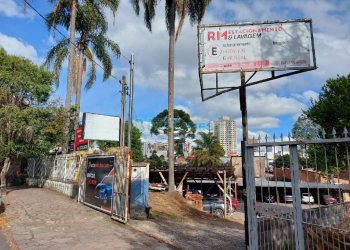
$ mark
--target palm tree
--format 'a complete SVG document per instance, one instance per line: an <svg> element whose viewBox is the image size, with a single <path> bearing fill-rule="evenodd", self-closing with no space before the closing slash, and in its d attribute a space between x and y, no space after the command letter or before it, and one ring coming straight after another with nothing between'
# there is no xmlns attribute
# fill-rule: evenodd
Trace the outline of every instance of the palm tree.
<svg viewBox="0 0 350 250"><path fill-rule="evenodd" d="M112 63L109 51L118 58L120 55L119 45L105 36L108 25L104 17L102 10L103 5L96 4L92 1L86 1L86 3L78 6L77 10L76 25L77 41L73 41L76 44L74 61L75 67L73 81L73 85L76 96L76 126L78 125L79 119L80 106L81 88L83 80L83 76L86 71L87 64L89 65L88 72L88 78L85 85L86 90L91 88L96 78L96 66L94 62L94 53L101 62L104 70L103 80L106 80L110 77L112 69ZM70 49L70 39L63 38L49 51L44 65L48 67L54 65L54 73L57 85L59 81L59 76L64 59L68 56L68 49ZM71 23L71 16L67 9L70 5L62 3L60 7L53 12L47 15L49 30L56 25L62 25L66 27Z"/></svg>
<svg viewBox="0 0 350 250"><path fill-rule="evenodd" d="M200 132L201 139L194 140L197 145L197 146L194 150L194 151L193 155L195 159L194 161L194 165L198 167L203 166L207 166L211 167L218 166L221 164L220 157L224 156L225 152L217 138L209 133Z"/></svg>
<svg viewBox="0 0 350 250"><path fill-rule="evenodd" d="M168 104L169 116L168 121L169 125L168 136L169 176L169 192L175 191L174 170L174 57L175 41L179 34L184 23L187 14L190 18L191 24L202 22L201 21L204 15L205 11L211 0L165 0L166 26L169 33L169 50L168 73ZM151 31L152 29L152 21L155 16L155 9L159 1L160 0L132 0L133 7L137 15L139 15L140 9L140 4L142 3L145 11L144 14L144 20L147 28ZM179 18L179 23L175 36L175 30L176 12Z"/></svg>

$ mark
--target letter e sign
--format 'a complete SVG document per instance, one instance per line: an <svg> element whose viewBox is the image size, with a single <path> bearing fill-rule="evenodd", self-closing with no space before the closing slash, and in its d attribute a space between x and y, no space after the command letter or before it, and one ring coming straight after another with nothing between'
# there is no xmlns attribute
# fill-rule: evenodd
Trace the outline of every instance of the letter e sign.
<svg viewBox="0 0 350 250"><path fill-rule="evenodd" d="M208 49L207 52L210 57L216 57L220 55L221 54L221 50L219 46L215 45L211 45Z"/></svg>

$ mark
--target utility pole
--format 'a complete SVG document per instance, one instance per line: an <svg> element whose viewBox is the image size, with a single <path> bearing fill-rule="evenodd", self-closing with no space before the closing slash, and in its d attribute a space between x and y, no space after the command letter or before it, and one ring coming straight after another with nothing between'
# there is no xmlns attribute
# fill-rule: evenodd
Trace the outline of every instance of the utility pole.
<svg viewBox="0 0 350 250"><path fill-rule="evenodd" d="M131 149L131 145L132 129L133 110L133 97L134 79L134 53L132 53L131 56L131 58L129 62L130 64L130 83L129 92L130 90L129 97L129 112L128 129L128 148Z"/></svg>
<svg viewBox="0 0 350 250"><path fill-rule="evenodd" d="M124 76L122 76L122 80L120 81L122 88L121 108L121 119L120 136L120 145L122 148L125 144L125 138L124 140L125 134L125 108L127 89L126 81L126 77Z"/></svg>

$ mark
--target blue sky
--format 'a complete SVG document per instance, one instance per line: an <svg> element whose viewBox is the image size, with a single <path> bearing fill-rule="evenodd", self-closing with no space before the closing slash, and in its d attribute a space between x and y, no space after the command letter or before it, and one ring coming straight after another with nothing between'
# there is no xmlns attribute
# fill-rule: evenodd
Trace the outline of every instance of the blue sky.
<svg viewBox="0 0 350 250"><path fill-rule="evenodd" d="M213 0L202 23L205 24L229 23L247 21L280 20L298 18L312 18L313 22L317 62L318 69L311 72L293 76L247 88L249 129L251 135L257 134L288 133L302 110L309 107L311 98L317 98L320 89L327 79L350 73L350 0L299 0L289 1L267 0L247 0L243 1ZM136 17L128 0L122 0L113 26L113 15L107 11L109 25L108 36L118 43L124 56L129 57L131 52L135 53L135 91L134 120L149 121L158 113L167 107L167 72L168 38L164 20L164 0L159 3L152 33L147 30L143 21L143 16ZM211 120L216 120L219 116L226 115L237 121L239 135L240 131L240 114L238 92L231 92L205 102L201 102L198 74L196 27L186 23L176 44L175 75L175 106L189 112L195 123L204 124ZM28 8L27 14L23 14L21 0L0 0L0 46L5 48L9 53L24 56L39 64L43 62L47 52L60 37L57 33L55 37L48 32L43 20ZM120 83L113 79L103 82L100 73L93 88L88 92L83 90L81 105L82 112L90 112L113 115L120 115ZM128 61L123 57L113 59L113 73L119 80L124 73L128 77ZM43 15L47 13L53 6L44 0L29 0ZM66 76L66 65L62 71L60 85L54 96L64 99Z"/></svg>

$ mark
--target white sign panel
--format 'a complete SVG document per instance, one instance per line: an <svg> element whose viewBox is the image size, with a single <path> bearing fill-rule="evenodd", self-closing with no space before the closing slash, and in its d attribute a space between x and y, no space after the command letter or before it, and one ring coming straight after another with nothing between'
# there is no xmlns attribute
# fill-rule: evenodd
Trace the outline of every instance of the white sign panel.
<svg viewBox="0 0 350 250"><path fill-rule="evenodd" d="M267 23L249 23L233 25L202 25L198 27L199 31L199 65L201 74L210 73L265 70L279 70L302 69L315 68L315 63L312 56L314 52L312 39L311 20L296 21Z"/></svg>
<svg viewBox="0 0 350 250"><path fill-rule="evenodd" d="M90 140L102 140L115 141L119 141L120 129L120 118L115 116L111 116L103 115L88 113L83 113L83 138Z"/></svg>

